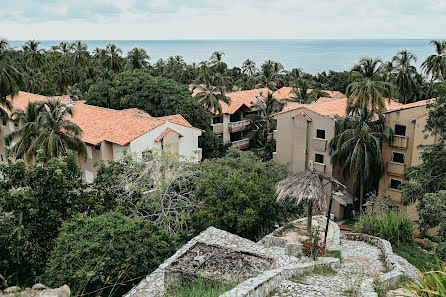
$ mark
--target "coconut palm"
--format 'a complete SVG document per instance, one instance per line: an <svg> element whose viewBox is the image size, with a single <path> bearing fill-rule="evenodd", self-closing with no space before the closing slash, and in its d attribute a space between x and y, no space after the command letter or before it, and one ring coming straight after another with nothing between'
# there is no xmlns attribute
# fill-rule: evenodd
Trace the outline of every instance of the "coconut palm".
<svg viewBox="0 0 446 297"><path fill-rule="evenodd" d="M310 169L305 171L296 173L281 181L276 185L277 201L288 201L296 205L306 202L308 206L307 209L308 212L307 217L307 235L311 237L312 231L312 217L313 213L324 211L326 208L327 197L323 182L325 180L345 188L346 187L332 177L323 173L316 171L312 166Z"/></svg>
<svg viewBox="0 0 446 297"><path fill-rule="evenodd" d="M417 60L416 56L408 50L403 50L399 52L393 57L392 61L395 66L396 77L395 82L398 92L403 100L404 103L407 103L417 92L420 87L417 83L416 78L417 71L415 66L411 65L412 62L416 62Z"/></svg>
<svg viewBox="0 0 446 297"><path fill-rule="evenodd" d="M26 66L30 68L39 68L43 66L44 64L44 54L43 56L44 51L43 49L39 49L39 47L40 41L30 40L24 44L22 48L23 48L24 55L26 62Z"/></svg>
<svg viewBox="0 0 446 297"><path fill-rule="evenodd" d="M426 97L429 97L433 86L434 81L439 80L446 80L446 41L437 41L433 40L429 43L435 48L435 54L430 55L422 64L421 66L426 75L431 76L430 85L428 92Z"/></svg>
<svg viewBox="0 0 446 297"><path fill-rule="evenodd" d="M371 110L366 106L351 106L347 108L347 115L337 122L335 128L335 135L330 142L329 147L329 152L331 156L331 162L333 166L340 166L342 173L345 178L352 178L353 182L358 182L360 193L360 211L362 211L364 192L365 187L371 184L374 179L378 179L384 174L384 165L382 157L382 141L390 142L392 138L392 130L386 123L385 119L381 111Z"/></svg>
<svg viewBox="0 0 446 297"><path fill-rule="evenodd" d="M86 156L86 147L84 142L80 138L82 131L79 126L68 119L66 119L74 113L72 107L67 106L59 100L50 100L45 102L38 120L39 135L34 140L29 149L34 155L41 149L46 159L66 155L68 149L77 153L81 156Z"/></svg>
<svg viewBox="0 0 446 297"><path fill-rule="evenodd" d="M30 149L32 144L39 135L39 127L38 125L39 115L42 109L43 105L41 102L30 102L25 110L14 111L10 117L19 123L19 129L12 132L5 136L4 141L6 146L9 147L15 140L16 142L11 148L12 153L16 159L25 159L30 162L33 157L34 153Z"/></svg>
<svg viewBox="0 0 446 297"><path fill-rule="evenodd" d="M290 102L296 102L304 104L309 104L315 102L318 98L323 97L329 97L329 95L318 88L310 89L310 81L303 79L299 79L295 84L290 92L290 98L285 99L285 101Z"/></svg>
<svg viewBox="0 0 446 297"><path fill-rule="evenodd" d="M85 68L87 65L89 60L90 54L88 51L88 48L86 44L81 42L82 41L76 41L71 44L71 48L73 52L73 58L72 56L73 61L73 65L79 69L80 68Z"/></svg>
<svg viewBox="0 0 446 297"><path fill-rule="evenodd" d="M102 57L103 61L103 66L107 69L111 71L116 73L121 71L122 65L122 60L121 53L122 55L122 50L114 44L108 44L106 47Z"/></svg>
<svg viewBox="0 0 446 297"><path fill-rule="evenodd" d="M139 69L143 69L147 68L149 64L148 61L150 58L146 51L143 49L135 48L130 51L129 51L127 55L127 59L132 70L135 71Z"/></svg>
<svg viewBox="0 0 446 297"><path fill-rule="evenodd" d="M269 91L266 97L261 93L256 98L255 102L251 102L252 104L252 110L256 110L258 114L248 115L247 117L251 122L248 129L255 131L253 139L257 148L263 148L263 155L265 160L269 158L269 156L265 154L268 141L268 135L273 132L276 128L276 120L272 118L272 115L279 112L283 109L284 104L280 102L274 98L272 93Z"/></svg>
<svg viewBox="0 0 446 297"><path fill-rule="evenodd" d="M4 119L8 118L8 115L4 108L11 109L11 102L7 99L7 95L12 97L18 93L23 83L23 77L19 70L12 65L12 61L9 57L9 45L7 41L3 40L0 43L1 47L0 48L0 117Z"/></svg>
<svg viewBox="0 0 446 297"><path fill-rule="evenodd" d="M221 86L220 81L214 76L209 74L208 72L204 72L200 81L200 83L193 85L193 91L198 90L195 96L203 105L206 109L212 112L221 116L222 112L221 102L228 104L230 103L230 99L226 95L225 88Z"/></svg>
<svg viewBox="0 0 446 297"><path fill-rule="evenodd" d="M361 59L359 63L354 66L351 71L354 78L360 78L358 79L366 78L375 79L375 81L382 71L383 64L381 60L382 59L375 59L368 57L366 57Z"/></svg>
<svg viewBox="0 0 446 297"><path fill-rule="evenodd" d="M256 63L253 61L249 59L248 59L243 63L242 68L242 73L249 75L247 76L252 76L258 71L256 67Z"/></svg>
<svg viewBox="0 0 446 297"><path fill-rule="evenodd" d="M66 42L61 42L58 46L53 49L61 54L63 55L61 56L67 57L69 54L72 48L72 45Z"/></svg>
<svg viewBox="0 0 446 297"><path fill-rule="evenodd" d="M258 88L264 87L274 91L277 90L278 86L282 79L283 70L283 66L279 63L274 61L269 60L264 63L261 66L260 72L257 77L258 83L256 86Z"/></svg>

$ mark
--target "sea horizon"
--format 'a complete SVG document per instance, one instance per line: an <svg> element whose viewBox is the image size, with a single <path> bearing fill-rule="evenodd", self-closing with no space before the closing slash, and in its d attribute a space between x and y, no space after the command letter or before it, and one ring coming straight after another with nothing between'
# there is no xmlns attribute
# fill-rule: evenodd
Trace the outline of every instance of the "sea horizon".
<svg viewBox="0 0 446 297"><path fill-rule="evenodd" d="M123 56L126 56L128 51L136 47L145 49L151 58L149 62L154 63L160 59L166 59L171 56L179 55L188 63L197 63L209 59L213 52L220 51L225 53L223 60L231 67L240 67L247 58L253 60L259 67L266 59L281 62L287 71L299 67L306 72L313 74L331 70L336 71L347 71L363 57L381 58L384 62L391 59L397 52L404 49L412 51L418 58L416 64L417 68L434 51L429 42L433 39L392 39L388 38L372 39L328 39L316 38L314 39L187 39L151 40L81 40L88 45L88 50L92 51L96 47L103 48L109 43L113 43L122 49ZM47 49L61 42L72 42L76 40L38 40L41 44L42 48ZM9 40L12 47L20 47L27 40Z"/></svg>

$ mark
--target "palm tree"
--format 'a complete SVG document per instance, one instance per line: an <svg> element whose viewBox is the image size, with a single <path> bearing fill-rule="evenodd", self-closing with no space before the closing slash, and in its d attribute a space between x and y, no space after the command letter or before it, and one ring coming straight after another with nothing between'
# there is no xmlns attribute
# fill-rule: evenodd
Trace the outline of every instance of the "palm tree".
<svg viewBox="0 0 446 297"><path fill-rule="evenodd" d="M249 75L247 76L252 76L258 71L256 67L256 63L253 61L249 59L248 59L243 63L242 68L242 73Z"/></svg>
<svg viewBox="0 0 446 297"><path fill-rule="evenodd" d="M123 51L114 44L108 44L106 47L105 51L103 53L103 66L109 70L116 73L120 71L122 67L122 59L121 55Z"/></svg>
<svg viewBox="0 0 446 297"><path fill-rule="evenodd" d="M326 180L337 185L345 188L346 187L332 177L323 173L317 171L311 167L310 169L305 171L296 173L281 181L276 185L277 199L279 201L289 201L296 205L298 205L304 201L308 203L307 212L308 210L307 221L307 235L312 236L312 216L313 212L320 212L326 209L326 205L327 197L322 180Z"/></svg>
<svg viewBox="0 0 446 297"><path fill-rule="evenodd" d="M274 61L269 60L267 61L261 65L261 70L257 78L258 82L257 86L255 86L259 88L262 87L268 88L271 90L275 91L277 88L279 84L282 79L283 70L283 66L279 63Z"/></svg>
<svg viewBox="0 0 446 297"><path fill-rule="evenodd" d="M218 72L223 73L223 72L227 67L226 63L223 62L223 56L225 55L224 53L220 51L215 51L210 58L210 65L215 68Z"/></svg>
<svg viewBox="0 0 446 297"><path fill-rule="evenodd" d="M211 75L207 72L204 72L201 79L199 84L193 85L193 91L198 90L197 94L195 96L203 105L206 109L212 112L221 116L222 112L221 102L228 104L230 103L230 99L226 95L225 89L218 83L220 83L216 77L216 76Z"/></svg>
<svg viewBox="0 0 446 297"><path fill-rule="evenodd" d="M428 98L433 86L434 80L446 80L446 41L437 41L433 40L429 43L435 47L436 53L429 56L422 64L422 68L426 74L431 76L430 86L426 96Z"/></svg>
<svg viewBox="0 0 446 297"><path fill-rule="evenodd" d="M146 51L143 49L135 48L130 51L129 51L127 55L127 59L131 68L131 69L135 71L139 69L143 69L147 68L149 64L148 61L150 58Z"/></svg>
<svg viewBox="0 0 446 297"><path fill-rule="evenodd" d="M16 139L17 141L11 148L12 153L16 159L25 159L30 162L34 155L30 148L32 144L39 135L38 119L43 106L42 102L30 102L25 110L26 111L14 111L11 116L14 120L18 122L20 128L12 132L5 136L4 141L6 146L9 147Z"/></svg>
<svg viewBox="0 0 446 297"><path fill-rule="evenodd" d="M246 116L251 122L248 129L255 131L254 137L253 138L255 142L255 146L263 149L263 155L265 160L269 158L269 156L265 154L268 141L268 136L272 131L276 129L276 120L272 118L272 115L279 112L283 109L284 104L280 102L274 98L272 93L269 91L266 97L261 93L256 97L256 101L252 102L252 110L255 110L259 113L255 114Z"/></svg>
<svg viewBox="0 0 446 297"><path fill-rule="evenodd" d="M347 115L337 122L335 128L335 135L330 142L329 147L329 152L331 156L331 162L333 166L340 166L344 177L353 179L353 182L358 182L360 193L360 211L362 211L364 192L365 187L371 184L373 179L382 177L384 170L381 147L383 141L390 142L393 134L391 128L387 125L382 112L375 110L371 110L366 106L351 106L347 108Z"/></svg>
<svg viewBox="0 0 446 297"><path fill-rule="evenodd" d="M76 41L71 44L71 48L73 52L73 65L79 69L80 68L85 68L87 65L89 60L90 54L88 51L88 48L86 44L81 42L82 41Z"/></svg>
<svg viewBox="0 0 446 297"><path fill-rule="evenodd" d="M23 46L24 55L26 60L26 66L30 68L39 68L43 66L44 64L44 55L43 57L44 50L38 48L40 43L39 41L32 40L28 40Z"/></svg>
<svg viewBox="0 0 446 297"><path fill-rule="evenodd" d="M55 50L56 51L62 54L62 55L65 59L69 54L72 48L72 45L66 42L61 42L58 46L54 48Z"/></svg>
<svg viewBox="0 0 446 297"><path fill-rule="evenodd" d="M352 75L356 78L362 79L364 78L368 78L376 80L379 75L380 75L382 71L382 67L383 63L380 59L375 59L367 57L361 59L359 63L354 66L351 71L352 71Z"/></svg>
<svg viewBox="0 0 446 297"><path fill-rule="evenodd" d="M9 57L9 43L5 40L1 40L0 43L0 117L4 119L8 119L8 114L4 108L11 109L11 103L6 97L10 95L12 97L18 93L23 83L23 77L19 70L12 65L12 61Z"/></svg>
<svg viewBox="0 0 446 297"><path fill-rule="evenodd" d="M55 75L54 80L56 84L59 94L67 94L69 86L72 84L74 76L73 75L71 68L69 67L64 63L59 62L61 63L56 64L52 70L53 74Z"/></svg>
<svg viewBox="0 0 446 297"><path fill-rule="evenodd" d="M84 142L80 138L82 131L78 125L67 119L67 117L72 116L73 112L72 107L64 105L60 100L50 100L45 102L37 122L37 126L39 130L39 134L32 143L29 149L34 155L40 150L43 150L45 158L48 160L53 157L66 156L67 150L71 150L77 153L81 156L86 156L86 147Z"/></svg>
<svg viewBox="0 0 446 297"><path fill-rule="evenodd" d="M289 99L285 99L284 101L291 102L296 102L304 104L309 104L317 100L318 98L326 96L328 97L329 95L318 88L310 89L310 85L309 81L304 79L301 79L297 81L295 85L290 92L290 97Z"/></svg>
<svg viewBox="0 0 446 297"><path fill-rule="evenodd" d="M395 64L396 79L395 81L398 91L402 98L404 103L413 98L414 94L418 93L417 90L421 87L416 84L415 76L417 72L416 68L411 64L412 61L416 63L417 59L416 56L408 50L403 50L399 52L394 56L392 60Z"/></svg>

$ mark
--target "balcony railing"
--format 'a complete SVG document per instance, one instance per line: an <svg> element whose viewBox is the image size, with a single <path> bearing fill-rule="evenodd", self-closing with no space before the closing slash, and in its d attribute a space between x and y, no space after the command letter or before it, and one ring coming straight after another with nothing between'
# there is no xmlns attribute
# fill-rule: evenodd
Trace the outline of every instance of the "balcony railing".
<svg viewBox="0 0 446 297"><path fill-rule="evenodd" d="M403 176L405 168L405 164L403 163L392 162L388 162L387 166L387 170L389 174L399 176Z"/></svg>
<svg viewBox="0 0 446 297"><path fill-rule="evenodd" d="M326 139L314 138L313 139L313 146L315 150L321 151L325 152L326 150L327 145L327 141Z"/></svg>
<svg viewBox="0 0 446 297"><path fill-rule="evenodd" d="M240 120L242 121L230 122L229 121L228 127L231 132L244 130L250 123L252 121L248 120Z"/></svg>
<svg viewBox="0 0 446 297"><path fill-rule="evenodd" d="M217 123L215 124L211 124L212 128L214 133L219 134L223 133L223 123Z"/></svg>
<svg viewBox="0 0 446 297"><path fill-rule="evenodd" d="M240 140L234 141L231 142L232 146L234 146L234 147L242 149L243 148L248 148L249 146L249 139L247 138L245 138Z"/></svg>
<svg viewBox="0 0 446 297"><path fill-rule="evenodd" d="M325 170L326 164L322 163L314 162L314 168L315 170L320 172L325 173Z"/></svg>
<svg viewBox="0 0 446 297"><path fill-rule="evenodd" d="M394 135L393 137L393 141L392 146L398 148L402 149L406 149L407 148L408 138L407 136Z"/></svg>

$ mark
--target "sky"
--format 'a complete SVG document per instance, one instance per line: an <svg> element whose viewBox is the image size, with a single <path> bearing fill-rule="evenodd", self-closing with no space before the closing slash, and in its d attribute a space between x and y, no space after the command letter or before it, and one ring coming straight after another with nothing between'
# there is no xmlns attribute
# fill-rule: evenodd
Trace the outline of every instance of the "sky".
<svg viewBox="0 0 446 297"><path fill-rule="evenodd" d="M446 0L238 0L58 0L0 0L0 37L15 40L37 39L42 40L155 40L184 39L286 39L329 38L337 39L348 38L446 38Z"/></svg>

